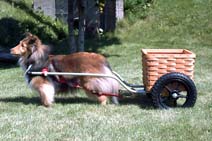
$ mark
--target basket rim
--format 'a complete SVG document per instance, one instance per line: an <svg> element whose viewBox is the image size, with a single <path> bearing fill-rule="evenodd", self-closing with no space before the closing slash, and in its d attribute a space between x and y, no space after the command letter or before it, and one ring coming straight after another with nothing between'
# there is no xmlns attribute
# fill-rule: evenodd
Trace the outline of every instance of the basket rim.
<svg viewBox="0 0 212 141"><path fill-rule="evenodd" d="M141 49L142 54L146 56L159 57L163 57L169 55L167 56L183 57L189 57L196 58L196 56L192 51L185 49Z"/></svg>

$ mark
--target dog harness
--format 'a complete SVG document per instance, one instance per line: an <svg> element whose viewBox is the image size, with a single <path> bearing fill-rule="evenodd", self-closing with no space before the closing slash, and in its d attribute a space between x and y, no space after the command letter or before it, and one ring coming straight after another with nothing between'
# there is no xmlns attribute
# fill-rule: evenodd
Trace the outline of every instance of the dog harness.
<svg viewBox="0 0 212 141"><path fill-rule="evenodd" d="M122 96L118 94L108 93L98 92L90 90L87 89L82 87L83 86L80 86L79 82L74 78L68 81L61 75L58 75L58 78L54 77L51 77L53 80L63 85L66 85L67 87L71 85L72 88L80 88L84 89L84 90L89 92L94 95L99 96L104 96L102 95L107 96L122 97ZM25 73L26 76L28 76L28 83L30 82L32 78L32 74L30 72L31 67L32 69L32 64L30 64L26 70ZM49 70L48 67L44 67L41 71L42 73L43 74L38 76L42 76L47 77L48 75ZM34 74L33 76L35 76ZM63 91L62 89L61 91Z"/></svg>

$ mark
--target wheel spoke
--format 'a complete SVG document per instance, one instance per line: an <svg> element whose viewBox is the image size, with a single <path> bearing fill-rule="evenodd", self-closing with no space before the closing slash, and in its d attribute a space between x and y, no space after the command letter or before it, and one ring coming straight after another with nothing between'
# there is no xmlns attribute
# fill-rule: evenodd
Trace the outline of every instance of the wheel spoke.
<svg viewBox="0 0 212 141"><path fill-rule="evenodd" d="M179 91L181 91L179 89L180 83L177 83L176 88L175 89Z"/></svg>
<svg viewBox="0 0 212 141"><path fill-rule="evenodd" d="M170 94L172 92L171 88L170 88L167 86L165 86L165 90L166 88Z"/></svg>
<svg viewBox="0 0 212 141"><path fill-rule="evenodd" d="M168 100L168 97L161 97L161 102L163 103Z"/></svg>
<svg viewBox="0 0 212 141"><path fill-rule="evenodd" d="M187 98L187 96L186 95L178 94L178 98Z"/></svg>

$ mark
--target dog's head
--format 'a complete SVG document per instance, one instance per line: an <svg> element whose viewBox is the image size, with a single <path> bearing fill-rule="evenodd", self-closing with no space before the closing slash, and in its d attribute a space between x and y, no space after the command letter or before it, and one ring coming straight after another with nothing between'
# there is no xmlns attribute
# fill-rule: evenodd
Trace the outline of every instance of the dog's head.
<svg viewBox="0 0 212 141"><path fill-rule="evenodd" d="M27 57L29 56L38 49L41 44L41 40L36 36L30 33L26 33L26 37L22 40L21 40L17 46L13 47L10 51L11 54L16 56L23 57Z"/></svg>

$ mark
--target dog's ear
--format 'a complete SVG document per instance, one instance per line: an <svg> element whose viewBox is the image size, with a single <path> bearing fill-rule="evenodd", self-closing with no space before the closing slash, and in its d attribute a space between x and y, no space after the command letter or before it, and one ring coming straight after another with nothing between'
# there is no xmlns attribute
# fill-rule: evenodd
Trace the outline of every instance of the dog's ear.
<svg viewBox="0 0 212 141"><path fill-rule="evenodd" d="M38 38L37 37L33 35L32 37L31 35L29 42L28 42L31 46L31 44L35 44Z"/></svg>
<svg viewBox="0 0 212 141"><path fill-rule="evenodd" d="M36 51L38 47L38 42L37 44L38 40L37 42L38 38L37 37L33 35L32 37L31 35L29 42L28 43L31 47L31 51L34 52Z"/></svg>
<svg viewBox="0 0 212 141"><path fill-rule="evenodd" d="M28 44L34 44L36 42L36 38L35 35L31 34L33 33L27 32L25 34L26 38L24 39L28 39Z"/></svg>
<svg viewBox="0 0 212 141"><path fill-rule="evenodd" d="M29 32L26 32L25 35L27 37L32 37L34 35Z"/></svg>

